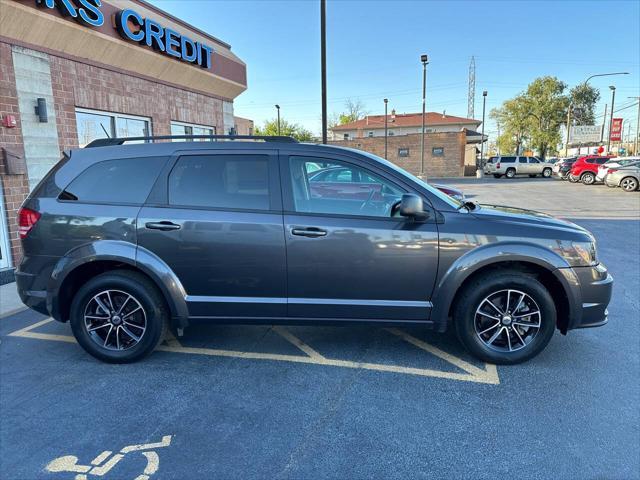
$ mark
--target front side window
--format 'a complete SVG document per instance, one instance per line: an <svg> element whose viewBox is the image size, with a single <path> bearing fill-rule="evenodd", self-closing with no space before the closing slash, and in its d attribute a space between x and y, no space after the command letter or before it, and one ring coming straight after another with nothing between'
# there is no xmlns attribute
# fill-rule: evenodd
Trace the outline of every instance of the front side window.
<svg viewBox="0 0 640 480"><path fill-rule="evenodd" d="M306 213L329 214L384 217L391 217L392 206L399 201L405 191L394 184L363 168L344 162L306 157L299 157L291 156L290 161L291 178L295 208L297 212ZM322 169L313 171L312 166L322 164Z"/></svg>
<svg viewBox="0 0 640 480"><path fill-rule="evenodd" d="M533 157L530 157L529 159L529 163L532 164L537 164L541 162L537 159L538 158Z"/></svg>
<svg viewBox="0 0 640 480"><path fill-rule="evenodd" d="M106 112L83 109L76 109L76 121L79 147L83 148L88 144L94 140L108 138L146 137L151 135L151 122L149 118Z"/></svg>
<svg viewBox="0 0 640 480"><path fill-rule="evenodd" d="M60 196L61 200L78 201L88 203L114 203L143 204L147 197L156 179L166 160L164 157L149 157L145 158L117 159L100 162L89 167L73 180Z"/></svg>
<svg viewBox="0 0 640 480"><path fill-rule="evenodd" d="M169 175L169 204L177 206L186 206L210 208L264 210L270 210L269 191L269 170L268 157L264 155L196 155L180 157Z"/></svg>

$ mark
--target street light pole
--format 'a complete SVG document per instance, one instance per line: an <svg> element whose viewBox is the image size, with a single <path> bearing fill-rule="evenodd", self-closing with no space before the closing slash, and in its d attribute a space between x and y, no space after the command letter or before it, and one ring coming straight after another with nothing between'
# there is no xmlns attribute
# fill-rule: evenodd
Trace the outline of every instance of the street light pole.
<svg viewBox="0 0 640 480"><path fill-rule="evenodd" d="M611 104L610 119L609 124L608 141L607 154L611 153L611 132L612 126L613 116L615 105L615 90L616 90L615 86L611 86L609 87L612 91L612 99Z"/></svg>
<svg viewBox="0 0 640 480"><path fill-rule="evenodd" d="M384 100L385 110L385 114L384 127L385 131L384 136L385 136L384 145L384 158L388 160L388 118L387 114L388 110L388 100L386 97Z"/></svg>
<svg viewBox="0 0 640 480"><path fill-rule="evenodd" d="M567 127L565 147L565 157L569 156L568 155L568 146L570 137L571 123L572 103L570 103L568 108L567 117ZM586 86L591 79L598 77L618 75L626 75L630 72L611 72L613 73L595 74L590 76L582 83ZM606 121L606 113L603 122L603 131L604 129L604 124Z"/></svg>
<svg viewBox="0 0 640 480"><path fill-rule="evenodd" d="M485 117L486 103L487 91L485 90L482 95L483 95L483 108L482 119L481 142L481 150L480 161L476 163L477 170L476 173L477 178L483 178L483 172L482 167L483 169L484 145Z"/></svg>
<svg viewBox="0 0 640 480"><path fill-rule="evenodd" d="M320 0L321 14L321 62L322 104L322 143L327 145L327 85L326 62L326 0Z"/></svg>
<svg viewBox="0 0 640 480"><path fill-rule="evenodd" d="M638 102L638 112L636 128L636 132L634 144L634 155L638 155L638 150L640 135L640 96L638 97L629 97L627 98L636 99Z"/></svg>
<svg viewBox="0 0 640 480"><path fill-rule="evenodd" d="M423 67L422 97L422 116L421 139L421 161L420 178L424 179L424 166L425 144L425 126L426 104L426 67L428 63L428 55L424 54L420 57Z"/></svg>
<svg viewBox="0 0 640 480"><path fill-rule="evenodd" d="M281 128L280 111L280 107L277 103L275 106L277 110L277 126L278 134L280 137L281 133Z"/></svg>

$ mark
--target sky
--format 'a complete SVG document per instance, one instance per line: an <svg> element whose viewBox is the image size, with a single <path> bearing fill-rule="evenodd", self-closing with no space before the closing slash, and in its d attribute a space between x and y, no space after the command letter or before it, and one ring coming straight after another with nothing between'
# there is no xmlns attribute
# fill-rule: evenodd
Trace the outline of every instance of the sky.
<svg viewBox="0 0 640 480"><path fill-rule="evenodd" d="M327 69L329 114L342 112L347 99L362 100L369 114L384 114L383 98L389 98L389 108L401 113L421 112L422 68L419 55L426 52L430 60L427 69L427 110L467 117L469 61L475 55L476 75L475 118L482 119L482 90L488 91L486 133L494 137L496 126L488 117L489 111L525 89L537 77L547 75L556 76L571 87L598 73L625 72L630 74L592 79L590 83L601 91L596 124L601 122L605 105L611 102L610 84L616 86L616 114L632 125L631 136L635 131L638 110L630 96L640 96L640 1L483 1L327 0ZM257 126L276 116L275 104L280 104L282 118L302 125L318 136L321 131L320 21L319 0L151 0L155 5L230 44L233 52L247 64L248 89L234 101L235 115L255 120Z"/></svg>

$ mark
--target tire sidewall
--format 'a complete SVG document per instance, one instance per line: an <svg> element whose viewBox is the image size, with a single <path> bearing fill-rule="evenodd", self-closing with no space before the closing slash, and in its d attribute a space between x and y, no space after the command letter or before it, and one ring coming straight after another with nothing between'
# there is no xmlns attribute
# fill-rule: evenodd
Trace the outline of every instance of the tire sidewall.
<svg viewBox="0 0 640 480"><path fill-rule="evenodd" d="M621 180L620 185L624 191L628 192L632 192L638 189L638 182L632 177L626 177ZM625 188L622 186L625 181L626 180L631 180L635 183L635 187L633 189L629 189Z"/></svg>
<svg viewBox="0 0 640 480"><path fill-rule="evenodd" d="M507 170L505 176L508 178L514 178L516 174L515 170L511 168Z"/></svg>
<svg viewBox="0 0 640 480"><path fill-rule="evenodd" d="M584 174L583 174L581 179L582 183L586 185L590 185L594 183L595 181L595 175L594 175L591 173L586 173Z"/></svg>
<svg viewBox="0 0 640 480"><path fill-rule="evenodd" d="M543 177L548 178L550 178L552 174L552 170L548 168L545 168L542 173Z"/></svg>
<svg viewBox="0 0 640 480"><path fill-rule="evenodd" d="M127 276L115 274L103 274L91 280L78 291L72 302L70 313L70 322L73 333L79 344L91 355L103 361L114 363L126 363L135 361L151 353L160 340L163 333L163 325L166 315L162 308L149 292L147 286ZM84 324L84 312L88 302L98 293L107 289L123 291L135 297L142 306L146 315L147 328L138 344L124 351L113 351L102 348L92 340Z"/></svg>
<svg viewBox="0 0 640 480"><path fill-rule="evenodd" d="M485 361L497 364L516 364L527 360L535 356L543 350L549 342L555 330L557 315L552 297L543 285L532 277L514 274L500 274L490 277L485 277L485 281L478 287L466 292L463 300L456 310L455 326L458 337L461 342L471 353ZM508 289L522 291L531 297L541 310L542 325L532 342L526 347L514 352L499 352L491 349L484 344L476 334L474 324L476 311L481 302L492 293Z"/></svg>

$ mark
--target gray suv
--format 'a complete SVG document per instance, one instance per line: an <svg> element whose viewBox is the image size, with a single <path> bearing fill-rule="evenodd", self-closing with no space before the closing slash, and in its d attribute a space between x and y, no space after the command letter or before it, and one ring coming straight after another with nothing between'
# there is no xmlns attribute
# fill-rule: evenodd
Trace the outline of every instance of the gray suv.
<svg viewBox="0 0 640 480"><path fill-rule="evenodd" d="M24 257L16 273L20 296L26 305L61 322L69 321L77 341L89 354L108 362L133 362L152 352L171 326L179 333L192 322L235 323L292 323L306 325L355 323L421 325L442 332L453 327L461 343L480 360L510 365L530 359L544 349L556 329L562 331L606 324L613 279L597 258L594 236L580 226L536 212L506 207L459 202L379 157L353 149L299 143L284 137L213 138L217 142L159 142L167 137L99 140L83 149L71 151L50 171L25 202L19 216ZM154 143L126 144L130 140L143 140Z"/></svg>

